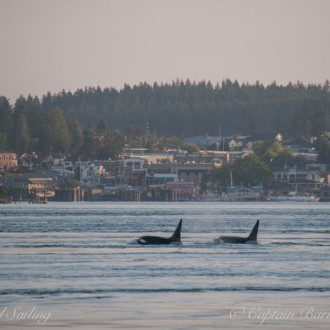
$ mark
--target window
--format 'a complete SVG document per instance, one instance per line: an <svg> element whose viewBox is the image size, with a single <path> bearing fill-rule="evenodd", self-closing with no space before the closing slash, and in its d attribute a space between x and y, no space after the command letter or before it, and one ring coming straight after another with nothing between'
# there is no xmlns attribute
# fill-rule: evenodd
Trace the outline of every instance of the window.
<svg viewBox="0 0 330 330"><path fill-rule="evenodd" d="M294 174L290 174L289 178L290 182L295 182L296 179Z"/></svg>

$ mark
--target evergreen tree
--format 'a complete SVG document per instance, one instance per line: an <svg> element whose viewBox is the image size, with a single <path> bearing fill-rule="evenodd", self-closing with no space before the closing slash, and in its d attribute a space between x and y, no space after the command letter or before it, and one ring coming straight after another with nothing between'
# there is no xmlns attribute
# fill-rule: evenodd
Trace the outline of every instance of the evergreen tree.
<svg viewBox="0 0 330 330"><path fill-rule="evenodd" d="M330 162L330 145L329 145L325 136L320 136L314 143L315 149L317 150L318 154L318 161L324 164L329 164Z"/></svg>
<svg viewBox="0 0 330 330"><path fill-rule="evenodd" d="M12 112L11 107L7 98L3 97L0 97L0 150L3 152L7 150L7 140L10 136L11 131L12 133L13 127Z"/></svg>
<svg viewBox="0 0 330 330"><path fill-rule="evenodd" d="M30 136L27 121L25 114L21 113L20 115L16 116L15 120L14 127L12 134L13 139L12 137L13 149L14 149L16 153L21 154L28 151L29 144L30 140Z"/></svg>
<svg viewBox="0 0 330 330"><path fill-rule="evenodd" d="M54 152L68 152L71 145L71 140L67 123L66 118L62 109L56 107L50 112L49 116L49 120L50 138L52 146Z"/></svg>
<svg viewBox="0 0 330 330"><path fill-rule="evenodd" d="M83 132L79 123L77 119L73 120L73 121L69 119L67 121L70 134L70 138L72 142L71 148L71 152L76 155L81 151L81 148L83 144Z"/></svg>
<svg viewBox="0 0 330 330"><path fill-rule="evenodd" d="M50 126L51 124L50 118L49 120L50 115L46 113L42 113L42 115L39 119L38 133L36 139L38 139L37 151L45 153L49 153L53 151L52 142L52 131Z"/></svg>
<svg viewBox="0 0 330 330"><path fill-rule="evenodd" d="M117 158L121 152L123 147L124 147L125 141L124 137L120 132L120 131L115 129L110 132L109 133L106 137L105 143L102 147L102 159L117 159Z"/></svg>
<svg viewBox="0 0 330 330"><path fill-rule="evenodd" d="M0 152L5 152L6 150L7 145L6 144L6 138L4 134L2 133L0 133Z"/></svg>
<svg viewBox="0 0 330 330"><path fill-rule="evenodd" d="M327 118L327 114L326 111L323 111L319 109L318 109L314 111L313 116L311 120L312 126L312 136L320 136L326 132L329 127L329 122Z"/></svg>
<svg viewBox="0 0 330 330"><path fill-rule="evenodd" d="M96 137L96 133L93 125L90 124L83 132L83 141L82 152L81 150L82 155L88 159L94 159L96 155L98 147L98 142Z"/></svg>
<svg viewBox="0 0 330 330"><path fill-rule="evenodd" d="M12 112L11 107L7 98L3 97L0 97L0 132L4 134L4 136L8 135L11 131L13 122L12 121Z"/></svg>
<svg viewBox="0 0 330 330"><path fill-rule="evenodd" d="M97 126L96 130L97 134L99 134L101 136L106 136L109 132L109 130L105 121L104 118L101 118L98 125Z"/></svg>

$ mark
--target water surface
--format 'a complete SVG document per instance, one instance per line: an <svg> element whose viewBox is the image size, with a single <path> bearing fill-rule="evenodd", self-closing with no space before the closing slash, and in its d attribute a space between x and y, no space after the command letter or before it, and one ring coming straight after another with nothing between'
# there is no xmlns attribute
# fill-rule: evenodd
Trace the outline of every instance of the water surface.
<svg viewBox="0 0 330 330"><path fill-rule="evenodd" d="M288 302L289 297L297 297L297 301L289 306L297 312L302 306L296 303L315 301L322 310L330 309L329 299L330 287L330 205L321 203L122 203L49 203L45 205L20 204L0 205L0 306L7 306L12 316L14 306L21 306L22 310L38 306L39 310L52 311L52 317L43 326L58 324L70 327L80 326L57 314L64 305L63 316L69 306L86 321L96 315L93 325L102 317L101 325L118 327L120 323L110 323L115 320L133 320L123 327L134 327L141 323L141 310L149 314L142 321L172 318L171 324L163 328L176 328L175 317L167 313L174 305L176 311L181 307L185 322L177 322L181 328L190 328L202 321L210 327L219 327L218 321L226 320L226 327L256 326L249 316L235 322L230 319L230 309L242 301L251 304L246 294L262 305L266 302L273 307L273 299L278 302L278 308L282 308L284 302L279 303L278 293ZM138 246L134 240L143 235L153 235L170 236L181 218L183 219L182 234L182 246ZM258 218L260 220L259 233L259 244L215 244L213 240L223 234L247 235ZM0 321L9 327L24 325L32 320L21 320L20 324L0 317ZM316 324L326 326L330 324L330 315L329 320ZM292 323L298 327L302 324L296 321ZM281 325L288 321L278 320Z"/></svg>

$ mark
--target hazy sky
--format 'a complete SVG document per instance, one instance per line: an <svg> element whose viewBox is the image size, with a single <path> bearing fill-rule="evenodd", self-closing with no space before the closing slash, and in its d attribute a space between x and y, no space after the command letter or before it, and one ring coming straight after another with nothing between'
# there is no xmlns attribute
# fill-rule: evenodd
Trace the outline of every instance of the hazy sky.
<svg viewBox="0 0 330 330"><path fill-rule="evenodd" d="M178 78L199 81L205 79L215 83L227 79L253 83L258 80L266 85L275 80L279 84L301 81L305 83L323 83L330 78L330 0L0 0L0 95L6 96L13 103L19 95L42 95L48 92L57 93L63 89L72 91L87 86L114 87L120 90L126 82L131 85L143 82L170 82Z"/></svg>

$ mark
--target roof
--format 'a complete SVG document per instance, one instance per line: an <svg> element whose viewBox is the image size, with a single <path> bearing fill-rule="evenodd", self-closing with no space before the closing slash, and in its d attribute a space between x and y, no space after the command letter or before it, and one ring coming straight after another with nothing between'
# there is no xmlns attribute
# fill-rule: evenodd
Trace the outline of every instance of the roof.
<svg viewBox="0 0 330 330"><path fill-rule="evenodd" d="M52 178L29 178L29 180L28 178L29 182L33 183L34 182L51 182L53 181Z"/></svg>
<svg viewBox="0 0 330 330"><path fill-rule="evenodd" d="M282 146L288 146L305 147L310 147L311 145L312 144L308 141L302 138L296 138L294 139L293 139L282 142Z"/></svg>
<svg viewBox="0 0 330 330"><path fill-rule="evenodd" d="M184 145L189 144L194 144L198 146L210 146L219 142L219 136L207 137L200 136L196 136L185 140L183 143ZM232 139L232 137L221 137L221 140L226 139Z"/></svg>
<svg viewBox="0 0 330 330"><path fill-rule="evenodd" d="M194 183L192 182L168 182L166 185L167 188L178 189L192 189L194 187Z"/></svg>
<svg viewBox="0 0 330 330"><path fill-rule="evenodd" d="M259 140L266 141L272 141L276 138L277 134L264 133L260 133L258 134L253 134L245 138L245 142L254 142Z"/></svg>
<svg viewBox="0 0 330 330"><path fill-rule="evenodd" d="M250 192L259 193L263 190L262 189L261 187L252 187L248 188L242 187L227 187L227 192L230 193L241 191L246 191Z"/></svg>

